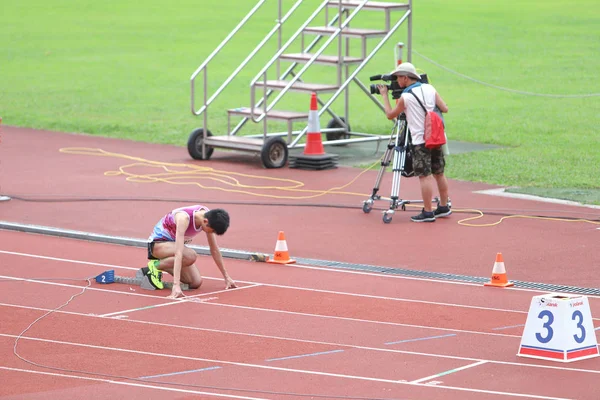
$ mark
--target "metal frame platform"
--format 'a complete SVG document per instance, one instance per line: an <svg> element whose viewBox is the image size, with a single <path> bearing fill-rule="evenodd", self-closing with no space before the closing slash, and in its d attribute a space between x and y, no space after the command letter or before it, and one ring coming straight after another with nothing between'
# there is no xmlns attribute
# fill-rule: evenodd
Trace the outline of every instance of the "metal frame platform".
<svg viewBox="0 0 600 400"><path fill-rule="evenodd" d="M321 132L327 136L322 145L339 145L359 142L388 140L388 136L357 132L352 131L349 107L349 85L353 82L383 110L382 102L370 93L369 87L358 80L357 75L392 36L403 23L407 21L407 60L411 61L412 39L412 0L405 3L394 3L365 0L323 0L314 12L295 31L287 42L283 43L282 29L301 4L299 0L284 14L282 7L282 0L278 0L276 24L210 97L208 91L208 69L214 59L268 0L260 0L233 30L194 72L191 77L191 110L194 115L203 117L202 127L194 130L188 138L188 151L194 159L205 160L210 158L215 148L221 148L261 153L262 164L267 168L280 168L287 164L288 149L302 148L306 145L301 142L307 131L308 112L274 109L285 95L290 92L316 93L320 103L319 117L327 112L332 118ZM209 128L209 107L266 44L276 36L278 50L250 82L250 99L248 107L240 107L227 110L227 135L213 135ZM305 82L301 77L314 65L328 65L334 67L336 84ZM352 20L363 11L383 12L384 16L381 29L367 29L349 26ZM238 135L248 122L263 125L263 133L259 135ZM268 120L285 122L288 129L284 132L268 132ZM196 108L196 83L200 76L203 85L202 106ZM345 109L339 114L333 111L332 105L337 98L343 95ZM350 54L350 40L361 40L361 54ZM325 15L325 26L314 26L314 20L321 15ZM327 54L326 51L331 44L337 44L337 54ZM370 52L367 51L367 40L379 40ZM291 47L300 43L301 52L287 52ZM392 18L398 10L403 14L392 23ZM239 122L232 128L232 118L240 118ZM303 123L302 129L294 129L294 123ZM283 72L281 62L291 63ZM335 16L329 17L330 9L336 10ZM306 36L315 36L307 45ZM324 101L325 94L330 96Z"/></svg>

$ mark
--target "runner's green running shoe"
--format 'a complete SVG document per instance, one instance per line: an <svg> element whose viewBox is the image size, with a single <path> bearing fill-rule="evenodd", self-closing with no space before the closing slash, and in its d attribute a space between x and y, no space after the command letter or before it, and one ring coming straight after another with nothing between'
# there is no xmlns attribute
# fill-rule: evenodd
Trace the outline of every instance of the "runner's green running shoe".
<svg viewBox="0 0 600 400"><path fill-rule="evenodd" d="M162 281L162 272L158 270L157 266L158 266L160 260L152 260L148 262L147 269L148 270L146 274L149 278L151 284L157 289L163 289L164 285ZM144 271L147 268L143 268Z"/></svg>

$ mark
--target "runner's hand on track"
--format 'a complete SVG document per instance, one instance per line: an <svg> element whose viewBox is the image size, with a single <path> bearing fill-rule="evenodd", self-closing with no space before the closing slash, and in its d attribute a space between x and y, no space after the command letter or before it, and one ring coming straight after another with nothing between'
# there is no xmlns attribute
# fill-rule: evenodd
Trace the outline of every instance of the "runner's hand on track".
<svg viewBox="0 0 600 400"><path fill-rule="evenodd" d="M237 288L237 286L235 282L230 278L229 278L227 279L226 280L226 289Z"/></svg>
<svg viewBox="0 0 600 400"><path fill-rule="evenodd" d="M173 285L172 291L171 295L167 296L167 298L174 299L175 299L180 296L184 296L183 295L180 285Z"/></svg>

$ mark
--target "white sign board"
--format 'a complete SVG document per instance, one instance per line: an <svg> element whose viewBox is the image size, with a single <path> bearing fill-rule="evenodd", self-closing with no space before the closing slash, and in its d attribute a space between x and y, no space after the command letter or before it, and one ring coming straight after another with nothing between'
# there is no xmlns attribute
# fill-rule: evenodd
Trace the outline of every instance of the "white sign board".
<svg viewBox="0 0 600 400"><path fill-rule="evenodd" d="M519 356L567 362L596 357L599 353L591 314L587 297L580 295L573 295L552 293L546 295L534 296L531 303L517 356Z"/></svg>

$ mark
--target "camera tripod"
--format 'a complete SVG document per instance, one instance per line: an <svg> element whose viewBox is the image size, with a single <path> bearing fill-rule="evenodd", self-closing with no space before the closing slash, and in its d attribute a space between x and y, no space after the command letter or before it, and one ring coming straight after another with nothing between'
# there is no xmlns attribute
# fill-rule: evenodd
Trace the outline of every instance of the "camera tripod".
<svg viewBox="0 0 600 400"><path fill-rule="evenodd" d="M405 169L408 151L411 144L410 133L407 128L406 116L402 112L395 121L386 150L381 160L381 168L378 174L371 196L363 202L363 213L369 213L372 209L373 205L376 200L380 200L383 198L378 193L383 176L392 159L393 152L392 177L392 185L389 209L383 212L383 223L390 223L394 214L396 209L401 208L404 212L406 209L406 204L419 203L423 203L423 200L404 200L399 198L401 176L409 177L413 174L412 167ZM439 203L439 197L432 200Z"/></svg>

